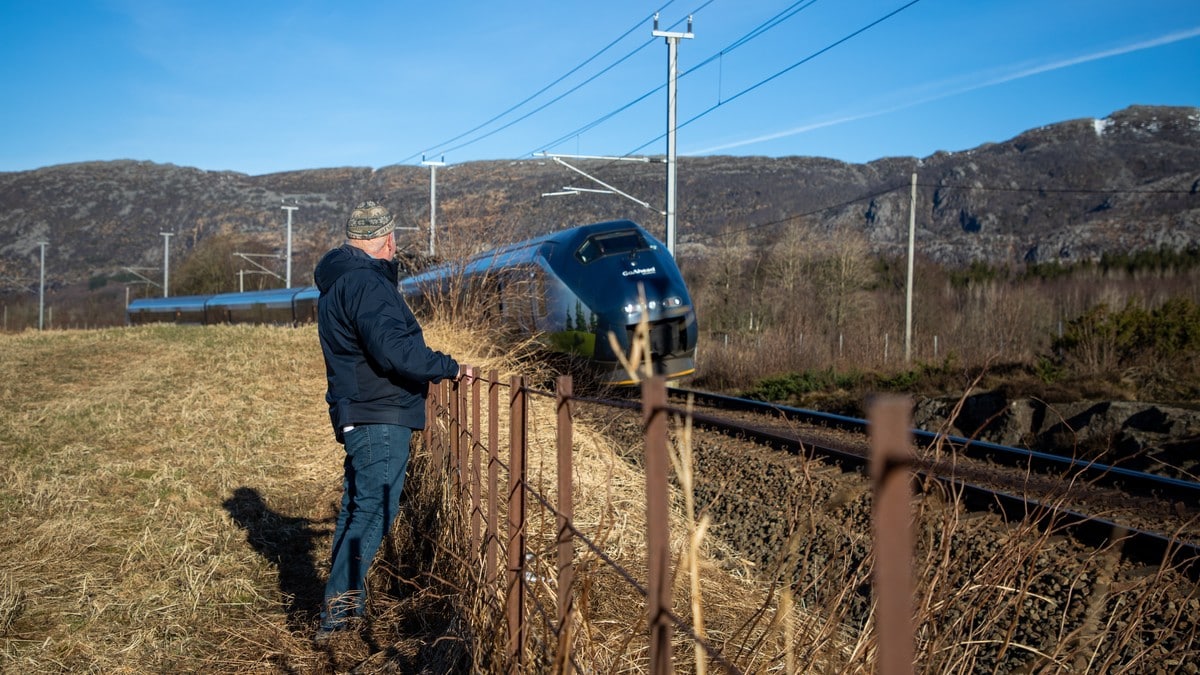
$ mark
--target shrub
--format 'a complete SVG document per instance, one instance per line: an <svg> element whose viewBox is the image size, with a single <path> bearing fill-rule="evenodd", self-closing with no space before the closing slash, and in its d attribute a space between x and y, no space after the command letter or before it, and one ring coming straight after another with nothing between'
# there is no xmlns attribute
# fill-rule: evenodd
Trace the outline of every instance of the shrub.
<svg viewBox="0 0 1200 675"><path fill-rule="evenodd" d="M1139 386L1158 389L1173 381L1188 381L1200 368L1200 307L1190 300L1182 298L1172 298L1153 310L1147 310L1135 304L1130 304L1120 311L1113 311L1103 304L1095 306L1069 323L1062 336L1053 340L1052 347L1058 358L1045 357L1038 362L1039 373L1044 379L1060 377L1064 374L1081 375L1127 376L1134 379Z"/></svg>

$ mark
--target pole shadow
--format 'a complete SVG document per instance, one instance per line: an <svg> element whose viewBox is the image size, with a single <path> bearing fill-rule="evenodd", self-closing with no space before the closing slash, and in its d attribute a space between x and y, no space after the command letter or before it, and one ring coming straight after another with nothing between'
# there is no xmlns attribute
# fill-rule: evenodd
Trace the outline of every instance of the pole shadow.
<svg viewBox="0 0 1200 675"><path fill-rule="evenodd" d="M315 521L305 518L287 516L271 509L257 489L243 486L235 489L230 497L223 502L223 506L238 525L246 531L247 542L264 558L278 569L280 590L286 609L289 628L295 630L304 628L318 615L325 585L314 564L314 552L317 539L330 536L333 527L319 527L331 521Z"/></svg>

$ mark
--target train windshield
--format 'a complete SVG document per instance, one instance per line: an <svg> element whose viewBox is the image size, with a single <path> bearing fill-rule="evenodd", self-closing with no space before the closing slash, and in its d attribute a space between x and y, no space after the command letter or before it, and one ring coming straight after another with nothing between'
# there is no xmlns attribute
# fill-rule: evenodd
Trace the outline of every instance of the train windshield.
<svg viewBox="0 0 1200 675"><path fill-rule="evenodd" d="M644 237L636 230L625 230L621 231L598 234L588 238L579 248L576 252L576 257L585 264L607 255L646 250L650 248Z"/></svg>

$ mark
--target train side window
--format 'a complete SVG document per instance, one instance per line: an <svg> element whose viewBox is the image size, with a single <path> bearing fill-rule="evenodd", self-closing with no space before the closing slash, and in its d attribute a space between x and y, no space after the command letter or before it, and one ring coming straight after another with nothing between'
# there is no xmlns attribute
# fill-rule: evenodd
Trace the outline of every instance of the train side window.
<svg viewBox="0 0 1200 675"><path fill-rule="evenodd" d="M540 267L534 267L531 272L532 295L536 302L535 312L538 317L545 319L549 313L548 287L545 270Z"/></svg>
<svg viewBox="0 0 1200 675"><path fill-rule="evenodd" d="M650 248L643 236L637 230L625 230L596 235L588 238L576 251L576 257L583 263L589 263L603 256L649 249Z"/></svg>

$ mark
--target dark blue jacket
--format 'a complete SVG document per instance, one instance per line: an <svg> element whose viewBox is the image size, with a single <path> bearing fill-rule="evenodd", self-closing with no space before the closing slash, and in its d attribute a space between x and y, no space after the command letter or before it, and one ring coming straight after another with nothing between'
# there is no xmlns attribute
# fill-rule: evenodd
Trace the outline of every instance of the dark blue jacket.
<svg viewBox="0 0 1200 675"><path fill-rule="evenodd" d="M352 425L378 423L397 424L420 430L425 426L425 399L429 383L456 376L460 365L448 355L432 350L425 344L421 327L397 289L397 266L395 262L376 259L347 244L327 252L316 267L313 275L320 294L318 302L318 331L326 365L328 388L326 398L335 435L342 442L342 428Z"/></svg>

